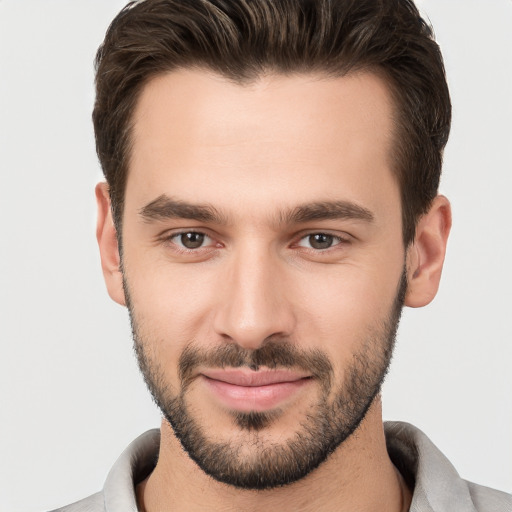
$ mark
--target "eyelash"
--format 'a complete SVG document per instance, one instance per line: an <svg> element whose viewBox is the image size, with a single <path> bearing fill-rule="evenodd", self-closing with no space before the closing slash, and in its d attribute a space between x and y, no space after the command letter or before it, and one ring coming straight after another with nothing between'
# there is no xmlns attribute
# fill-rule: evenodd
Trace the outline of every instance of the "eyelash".
<svg viewBox="0 0 512 512"><path fill-rule="evenodd" d="M199 249L203 249L207 248L202 245L199 247L191 249L177 243L174 240L184 235L191 234L200 235L213 241L213 238L206 233L202 231L189 230L185 230L175 233L173 233L164 237L164 241L165 241L173 245L177 251L190 254L197 253Z"/></svg>
<svg viewBox="0 0 512 512"><path fill-rule="evenodd" d="M292 244L292 247L301 247L306 250L314 252L315 254L324 253L341 245L346 245L350 243L349 237L344 237L327 232L321 231L313 231L300 236L297 241ZM183 253L197 253L199 249L211 249L215 247L201 245L195 248L188 248L174 241L175 240L184 235L199 235L211 240L214 243L214 239L209 235L203 231L185 230L165 236L164 241L165 241L173 245L176 250ZM305 240L315 236L323 236L331 238L333 243L329 247L323 248L306 247L300 244ZM222 245L218 243L216 247L221 247Z"/></svg>
<svg viewBox="0 0 512 512"><path fill-rule="evenodd" d="M318 231L320 232L311 232L301 237L296 245L303 247L306 249L311 250L317 253L325 252L340 245L345 245L350 242L348 238L346 238L326 232ZM309 238L310 239L316 236L320 236L327 237L332 239L333 244L328 247L324 248L305 247L301 245L301 242Z"/></svg>

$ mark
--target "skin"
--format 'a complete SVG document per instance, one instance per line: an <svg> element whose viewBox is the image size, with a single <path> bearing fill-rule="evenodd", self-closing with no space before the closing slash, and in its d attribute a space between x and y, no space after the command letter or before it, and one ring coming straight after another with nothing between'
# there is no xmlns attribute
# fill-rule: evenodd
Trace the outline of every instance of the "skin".
<svg viewBox="0 0 512 512"><path fill-rule="evenodd" d="M250 350L261 347L269 337L280 337L307 349L320 349L332 362L337 385L343 382L345 369L367 335L388 317L405 264L408 282L405 304L414 308L428 304L437 293L451 221L448 199L438 195L428 213L419 220L415 241L407 248L403 247L399 189L391 168L393 103L385 83L374 74L355 74L340 78L327 78L317 75L267 75L244 87L203 70L180 70L153 79L145 86L134 114L134 134L123 221L123 267L137 321L146 341L148 353L160 366L171 389L179 390L177 364L180 354L192 341L208 349L230 341ZM210 510L395 511L408 509L410 496L385 449L380 397L376 398L356 432L313 472L291 485L264 491L241 490L211 479L184 453L169 424L163 420L160 456L153 474L137 488L140 507L146 511ZM117 241L106 183L96 188L99 211L97 232L104 274L110 296L121 305L126 303ZM235 427L228 413L198 378L190 388L188 400L212 439L224 441L250 435ZM320 393L313 380L281 404L281 416L262 434L264 442L281 442L289 438ZM141 211L162 195L194 205L211 205L221 219L146 218ZM353 205L371 213L371 220L347 216L282 222L289 212L305 204L335 201ZM176 233L185 231L208 234L204 247L185 252ZM324 251L311 248L309 235L316 233L333 234L333 245ZM254 456L254 448L248 442L246 456Z"/></svg>

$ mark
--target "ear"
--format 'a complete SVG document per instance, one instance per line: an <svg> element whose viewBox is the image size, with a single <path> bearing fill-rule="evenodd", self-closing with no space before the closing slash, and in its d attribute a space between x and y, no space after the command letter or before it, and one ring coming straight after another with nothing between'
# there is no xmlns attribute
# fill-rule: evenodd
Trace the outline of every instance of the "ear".
<svg viewBox="0 0 512 512"><path fill-rule="evenodd" d="M98 211L96 234L99 247L103 273L108 292L111 298L116 302L122 305L126 305L123 284L122 274L120 266L120 256L116 229L113 221L109 191L107 183L98 183L95 189Z"/></svg>
<svg viewBox="0 0 512 512"><path fill-rule="evenodd" d="M431 302L437 293L441 276L449 233L452 221L450 203L446 197L440 195L435 198L429 211L421 217L416 228L416 232L414 241L407 250L407 268L408 286L404 304L411 307L419 307L424 306Z"/></svg>

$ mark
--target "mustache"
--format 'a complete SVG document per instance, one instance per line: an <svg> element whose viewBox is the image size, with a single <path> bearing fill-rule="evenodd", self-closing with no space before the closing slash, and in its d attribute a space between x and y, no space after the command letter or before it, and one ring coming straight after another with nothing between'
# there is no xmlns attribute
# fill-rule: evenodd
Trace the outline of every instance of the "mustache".
<svg viewBox="0 0 512 512"><path fill-rule="evenodd" d="M259 348L252 350L246 349L235 343L225 344L209 349L199 348L192 343L185 348L179 359L179 375L184 389L193 379L198 367L219 368L229 367L234 368L246 367L257 372L262 366L271 369L298 369L306 372L323 382L324 386L329 386L333 375L333 367L327 356L318 349L300 349L286 341L274 339L269 339Z"/></svg>

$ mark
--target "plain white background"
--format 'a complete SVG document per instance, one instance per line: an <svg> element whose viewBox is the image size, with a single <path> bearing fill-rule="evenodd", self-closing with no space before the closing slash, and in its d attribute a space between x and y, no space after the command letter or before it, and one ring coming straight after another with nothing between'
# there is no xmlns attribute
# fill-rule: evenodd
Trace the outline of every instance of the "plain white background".
<svg viewBox="0 0 512 512"><path fill-rule="evenodd" d="M104 288L94 236L95 212L93 188L101 175L95 154L90 116L93 99L93 56L111 19L124 3L119 0L0 0L0 313L1 317L0 390L0 510L12 512L47 510L76 500L100 489L109 468L127 444L142 431L159 425L159 416L146 391L132 355L130 331L126 311L110 301ZM406 310L401 325L397 352L384 392L385 418L410 421L424 430L452 461L464 478L512 492L512 265L511 195L512 191L512 2L508 0L422 0L418 5L430 17L444 53L454 108L453 132L446 152L442 191L453 201L454 225L441 288L435 303L420 310Z"/></svg>

